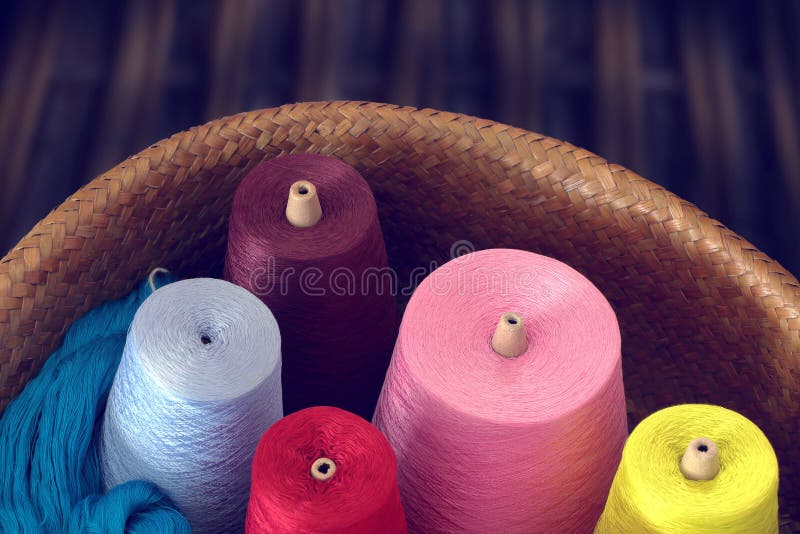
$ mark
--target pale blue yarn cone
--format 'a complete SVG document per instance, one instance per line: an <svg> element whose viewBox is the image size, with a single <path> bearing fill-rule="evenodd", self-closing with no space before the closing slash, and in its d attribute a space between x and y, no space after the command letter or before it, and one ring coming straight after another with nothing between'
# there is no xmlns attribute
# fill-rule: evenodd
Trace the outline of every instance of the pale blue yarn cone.
<svg viewBox="0 0 800 534"><path fill-rule="evenodd" d="M149 281L144 281L126 298L104 304L90 311L69 329L61 347L50 356L39 373L7 407L0 418L0 533L36 533L47 532L114 533L119 532L190 533L189 525L164 494L149 482L135 481L114 488L104 495L97 445L97 436L111 385L122 355L128 329L139 306L153 290ZM157 287L175 281L171 275L161 274L153 280Z"/></svg>
<svg viewBox="0 0 800 534"><path fill-rule="evenodd" d="M246 289L220 279L197 278L180 281L158 290L142 304L131 324L119 368L111 386L99 441L101 468L107 488L137 478L153 481L179 507L196 534L243 532L249 498L253 456L263 433L282 416L281 345L278 323L266 305Z"/></svg>

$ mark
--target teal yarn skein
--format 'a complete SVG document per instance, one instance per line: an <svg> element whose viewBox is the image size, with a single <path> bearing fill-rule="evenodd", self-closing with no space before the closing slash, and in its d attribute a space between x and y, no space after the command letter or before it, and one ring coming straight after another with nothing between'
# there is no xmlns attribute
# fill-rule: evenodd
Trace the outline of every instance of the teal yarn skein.
<svg viewBox="0 0 800 534"><path fill-rule="evenodd" d="M70 533L117 533L141 534L160 533L189 534L190 528L185 518L175 510L172 504L154 484L139 479L116 486L104 495L94 494L83 499L73 509L67 526L64 530Z"/></svg>
<svg viewBox="0 0 800 534"><path fill-rule="evenodd" d="M139 306L156 288L174 281L174 277L157 270L126 298L106 303L92 310L72 325L59 348L48 358L40 372L7 407L0 419L0 533L81 532L137 532L190 533L189 525L164 494L148 481L134 481L115 487L104 495L97 445L100 425L111 385L122 355L128 329Z"/></svg>

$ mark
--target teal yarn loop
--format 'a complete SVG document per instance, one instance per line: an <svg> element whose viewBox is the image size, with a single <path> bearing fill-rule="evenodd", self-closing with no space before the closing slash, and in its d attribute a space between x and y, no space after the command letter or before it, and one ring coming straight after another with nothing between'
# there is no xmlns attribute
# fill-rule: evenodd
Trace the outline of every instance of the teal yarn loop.
<svg viewBox="0 0 800 534"><path fill-rule="evenodd" d="M122 355L128 329L139 306L156 288L172 282L175 278L161 270L123 299L106 303L90 311L69 329L60 348L49 357L39 373L7 407L0 419L0 533L30 533L53 532L84 533L115 532L190 533L189 525L166 496L150 482L132 481L114 488L104 495L97 444L100 426L111 385Z"/></svg>
<svg viewBox="0 0 800 534"><path fill-rule="evenodd" d="M150 482L137 480L124 483L113 488L106 495L94 494L86 497L73 508L68 527L66 531L72 533L87 533L94 534L122 532L131 534L172 533L189 533L190 529L187 522L158 488Z"/></svg>

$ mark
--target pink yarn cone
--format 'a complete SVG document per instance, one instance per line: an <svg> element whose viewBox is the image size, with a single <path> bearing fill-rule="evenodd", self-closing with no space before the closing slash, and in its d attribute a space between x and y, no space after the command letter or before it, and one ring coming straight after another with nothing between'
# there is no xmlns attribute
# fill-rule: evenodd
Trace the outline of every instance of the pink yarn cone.
<svg viewBox="0 0 800 534"><path fill-rule="evenodd" d="M500 249L477 252L458 258L439 268L421 283L408 304L374 420L395 448L398 461L399 483L410 532L591 532L601 514L627 434L619 330L615 314L601 293L582 275L559 261L524 251ZM527 349L516 357L506 357L492 350L492 341L499 319L510 312L523 323Z"/></svg>

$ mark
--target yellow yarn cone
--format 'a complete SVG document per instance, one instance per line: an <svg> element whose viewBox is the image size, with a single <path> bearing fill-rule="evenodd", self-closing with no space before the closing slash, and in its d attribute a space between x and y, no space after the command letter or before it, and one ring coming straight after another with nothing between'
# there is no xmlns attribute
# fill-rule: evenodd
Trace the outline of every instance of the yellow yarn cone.
<svg viewBox="0 0 800 534"><path fill-rule="evenodd" d="M695 404L686 404L663 409L644 419L629 436L603 513L594 533L778 533L778 465L776 456L767 438L758 427L742 415L718 406ZM689 444L701 436L716 445L720 470L710 480L691 480L681 471L681 463Z"/></svg>

